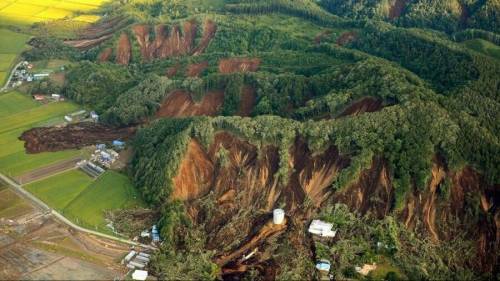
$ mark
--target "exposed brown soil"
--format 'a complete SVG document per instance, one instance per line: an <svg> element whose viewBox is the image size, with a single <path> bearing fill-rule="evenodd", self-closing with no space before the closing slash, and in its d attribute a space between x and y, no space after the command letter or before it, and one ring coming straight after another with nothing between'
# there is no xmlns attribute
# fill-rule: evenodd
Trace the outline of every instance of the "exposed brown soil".
<svg viewBox="0 0 500 281"><path fill-rule="evenodd" d="M239 110L237 114L237 115L245 117L246 116L250 116L251 113L254 107L256 100L255 90L252 87L248 86L244 86L241 94Z"/></svg>
<svg viewBox="0 0 500 281"><path fill-rule="evenodd" d="M195 64L191 64L187 66L186 72L186 76L189 77L198 77L208 66L208 62L204 61L206 62L203 62Z"/></svg>
<svg viewBox="0 0 500 281"><path fill-rule="evenodd" d="M350 165L350 160L340 154L334 146L319 154L313 154L302 140L298 139L289 151L289 179L286 184L273 176L279 171L279 153L276 147L265 145L259 148L229 133L218 132L211 145L206 149L193 139L189 145L174 182L174 199L184 200L189 215L196 224L203 225L207 236L206 248L216 252L215 262L222 267L223 276L236 279L250 269L257 270L264 276L271 265L280 270L273 257L273 244L284 239L294 239L293 251L305 251L311 255L311 250L304 246L308 239L301 233L317 210L327 202L335 202L347 204L351 210L378 218L382 218L394 211L394 189L389 168L386 161L380 156L374 157L371 167L362 171L357 179L343 190L336 192L331 187L339 171ZM458 173L450 172L441 158L436 156L428 184L425 190L415 189L408 197L404 208L400 213L400 218L411 230L419 225L436 242L448 239L464 233L478 243L478 257L473 266L485 271L490 270L497 264L494 255L499 249L499 238L500 211L492 207L498 205L499 192L498 186L488 186L477 172L467 167ZM272 208L284 207L288 221L284 226L274 226L269 221ZM470 204L480 204L481 215L478 222L465 212ZM449 198L442 196L446 178L451 180ZM251 253L253 258L246 260L241 257ZM216 208L207 208L211 204L216 204ZM471 196L479 199L470 201ZM465 225L471 226L464 230Z"/></svg>
<svg viewBox="0 0 500 281"><path fill-rule="evenodd" d="M375 158L370 168L364 171L362 171L356 182L341 192L334 194L334 202L341 202L351 207L351 210L359 212L363 214L370 213L374 215L378 218L382 218L391 211L392 205L391 205L394 195L392 183L386 161L381 158ZM383 200L372 200L375 198L379 198Z"/></svg>
<svg viewBox="0 0 500 281"><path fill-rule="evenodd" d="M120 36L118 43L116 54L116 63L123 65L127 65L130 61L131 57L131 44L127 34L123 32Z"/></svg>
<svg viewBox="0 0 500 281"><path fill-rule="evenodd" d="M135 133L136 129L135 127L122 128L112 128L100 124L90 123L78 123L62 127L46 127L34 128L24 132L20 137L20 140L26 141L24 146L28 154L29 153L52 152L70 149L79 149L86 146L104 142L109 142L118 139L126 140Z"/></svg>
<svg viewBox="0 0 500 281"><path fill-rule="evenodd" d="M261 63L260 59L256 58L251 59L249 58L229 58L225 59L221 59L219 63L219 72L225 74L233 73L238 72L253 72L257 71Z"/></svg>
<svg viewBox="0 0 500 281"><path fill-rule="evenodd" d="M177 73L181 66L182 65L178 64L168 68L166 72L166 76L170 78L174 77Z"/></svg>
<svg viewBox="0 0 500 281"><path fill-rule="evenodd" d="M116 17L100 21L79 32L77 40L67 40L63 42L70 46L83 50L89 49L96 46L109 39L112 38L114 33L124 27L128 24L128 19L120 17Z"/></svg>
<svg viewBox="0 0 500 281"><path fill-rule="evenodd" d="M70 40L64 41L65 44L78 49L85 50L89 49L96 46L112 37L112 35L105 35L100 37L89 39Z"/></svg>
<svg viewBox="0 0 500 281"><path fill-rule="evenodd" d="M321 32L316 35L314 39L314 43L317 45L321 44L321 43L323 39L324 38L333 33L332 32L331 30L325 30Z"/></svg>
<svg viewBox="0 0 500 281"><path fill-rule="evenodd" d="M463 2L459 2L461 12L460 14L459 23L461 28L466 28L467 26L468 20L470 17L470 12L468 8Z"/></svg>
<svg viewBox="0 0 500 281"><path fill-rule="evenodd" d="M383 107L383 101L380 99L375 98L371 97L365 97L353 103L344 110L338 117L357 115L367 112L375 112L381 110Z"/></svg>
<svg viewBox="0 0 500 281"><path fill-rule="evenodd" d="M216 115L219 111L224 101L224 93L221 91L215 91L207 92L200 103L196 103L192 98L190 93L181 90L177 90L170 93L162 104L155 117L176 117L199 116L201 115L212 116Z"/></svg>
<svg viewBox="0 0 500 281"><path fill-rule="evenodd" d="M196 35L197 25L195 21L186 21L183 25L181 33L181 27L177 25L172 26L170 29L164 25L157 25L154 30L155 34L155 38L152 42L150 39L150 28L146 25L137 25L132 28L140 47L140 49L143 60L148 61L154 58L166 58L174 56L184 55L190 53L193 48L194 40Z"/></svg>
<svg viewBox="0 0 500 281"><path fill-rule="evenodd" d="M217 27L214 21L208 19L207 21L206 19L204 26L204 30L202 38L200 41L199 45L193 50L192 55L195 56L199 55L204 52L204 51L208 46L211 41L215 35L217 30Z"/></svg>
<svg viewBox="0 0 500 281"><path fill-rule="evenodd" d="M392 19L399 18L404 10L406 6L406 4L408 0L396 0L393 6L390 7L388 18L392 20Z"/></svg>
<svg viewBox="0 0 500 281"><path fill-rule="evenodd" d="M345 32L343 33L342 33L336 41L336 42L339 46L343 46L348 44L356 40L357 38L357 34L354 32Z"/></svg>
<svg viewBox="0 0 500 281"><path fill-rule="evenodd" d="M104 62L109 61L110 58L113 52L112 48L106 48L99 54L98 58L98 62Z"/></svg>
<svg viewBox="0 0 500 281"><path fill-rule="evenodd" d="M88 27L81 32L78 37L82 39L94 39L98 37L101 37L105 35L109 35L120 29L128 24L128 20L126 18L118 17L110 18L98 22Z"/></svg>
<svg viewBox="0 0 500 281"><path fill-rule="evenodd" d="M273 262L271 247L267 244L270 239L283 239L289 228L289 223L277 226L270 222L269 212L279 205L284 205L288 218L293 217L298 224L332 195L331 185L338 171L348 165L349 161L338 154L337 150L332 147L320 154L313 156L304 142L299 139L291 149L290 168L293 172L288 183L284 184L274 176L279 168L279 154L277 148L272 146L264 146L260 150L255 146L228 133L216 133L213 143L206 150L194 140L189 145L184 159L174 180L174 198L184 200L187 206L188 212L194 222L203 223L208 236L207 248L217 252L215 262L222 266L223 273L230 275L237 274L249 268L258 268L264 272L267 264ZM203 200L214 200L218 204L217 208L208 210ZM241 256L255 251L255 258L242 262ZM295 247L302 247L300 241Z"/></svg>

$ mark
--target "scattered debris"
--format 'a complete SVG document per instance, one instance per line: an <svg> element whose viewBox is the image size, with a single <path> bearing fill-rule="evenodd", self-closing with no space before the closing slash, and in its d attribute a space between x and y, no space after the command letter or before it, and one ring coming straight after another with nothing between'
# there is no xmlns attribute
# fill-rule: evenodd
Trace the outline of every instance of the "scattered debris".
<svg viewBox="0 0 500 281"><path fill-rule="evenodd" d="M310 233L321 236L322 237L328 237L332 238L335 237L337 231L336 230L332 231L333 225L334 224L324 222L320 220L313 220L308 230Z"/></svg>
<svg viewBox="0 0 500 281"><path fill-rule="evenodd" d="M358 273L364 276L367 276L369 273L377 268L376 263L372 263L374 264L364 264L363 267L356 266L355 269Z"/></svg>
<svg viewBox="0 0 500 281"><path fill-rule="evenodd" d="M139 280L141 281L146 280L148 276L148 272L143 270L135 270L132 275L132 279L135 280Z"/></svg>

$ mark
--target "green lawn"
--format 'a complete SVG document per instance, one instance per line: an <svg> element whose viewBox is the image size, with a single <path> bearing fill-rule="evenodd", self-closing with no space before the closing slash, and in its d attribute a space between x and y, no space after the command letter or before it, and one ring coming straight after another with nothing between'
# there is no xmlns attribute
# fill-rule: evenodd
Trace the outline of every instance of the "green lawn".
<svg viewBox="0 0 500 281"><path fill-rule="evenodd" d="M91 178L79 170L74 170L53 176L49 178L26 185L25 188L40 199L55 209L61 211L84 190L92 183L92 178Z"/></svg>
<svg viewBox="0 0 500 281"><path fill-rule="evenodd" d="M12 92L6 94L0 95L0 172L12 176L18 176L28 171L48 165L81 154L76 150L70 150L52 153L26 154L24 148L24 143L18 139L22 132L36 126L42 126L52 124L56 121L62 121L65 114L78 110L78 106L69 102L53 103L46 105L41 105L32 101L29 96L16 92Z"/></svg>
<svg viewBox="0 0 500 281"><path fill-rule="evenodd" d="M74 199L64 211L64 215L70 219L83 226L110 232L105 223L104 212L107 210L112 210L136 206L144 204L138 192L133 186L130 181L125 175L112 171L107 171Z"/></svg>

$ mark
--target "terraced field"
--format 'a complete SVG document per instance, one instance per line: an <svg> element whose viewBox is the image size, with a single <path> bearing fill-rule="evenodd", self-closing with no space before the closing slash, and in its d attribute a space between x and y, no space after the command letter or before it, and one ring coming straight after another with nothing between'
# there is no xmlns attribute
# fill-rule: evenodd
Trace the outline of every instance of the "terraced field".
<svg viewBox="0 0 500 281"><path fill-rule="evenodd" d="M24 143L17 139L22 132L32 127L45 125L56 124L62 121L65 114L76 111L79 108L74 104L66 102L56 103L41 105L31 100L30 96L16 92L9 93L0 95L0 172L4 173L10 176L17 176L25 172L48 165L66 159L79 155L80 151L72 150L54 153L26 154L24 147Z"/></svg>
<svg viewBox="0 0 500 281"><path fill-rule="evenodd" d="M73 0L69 1L65 0L46 0L42 1L32 0L3 0L0 3L0 23L7 24L31 24L37 22L43 22L66 18L70 18L76 13L86 13L83 15L78 15L72 19L74 20L92 22L96 21L99 17L90 13L95 10L107 0Z"/></svg>

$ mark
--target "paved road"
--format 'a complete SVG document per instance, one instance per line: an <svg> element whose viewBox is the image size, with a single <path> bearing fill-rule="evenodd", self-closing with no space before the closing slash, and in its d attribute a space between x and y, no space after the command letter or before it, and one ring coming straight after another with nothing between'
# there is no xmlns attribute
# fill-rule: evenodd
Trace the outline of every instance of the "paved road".
<svg viewBox="0 0 500 281"><path fill-rule="evenodd" d="M0 92L6 91L8 88L8 86L16 69L21 65L23 61L20 62L14 67L10 73L9 77L6 83L0 90Z"/></svg>
<svg viewBox="0 0 500 281"><path fill-rule="evenodd" d="M4 181L9 185L19 194L33 202L37 206L45 212L52 214L58 220L74 229L79 231L97 236L116 241L120 242L134 246L138 246L144 248L152 250L157 250L157 248L152 246L139 243L129 240L109 235L81 227L75 224L56 211L52 209L46 204L28 192L20 185L8 177L0 173L0 180Z"/></svg>

